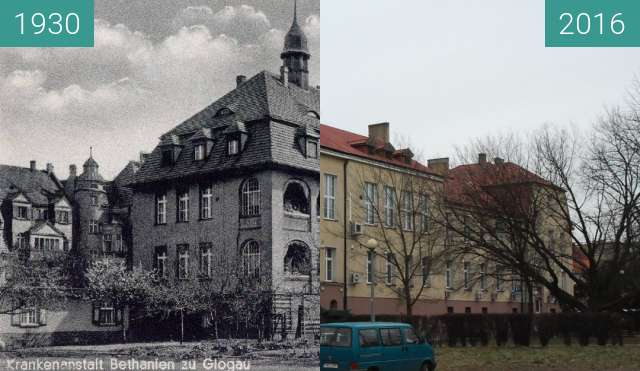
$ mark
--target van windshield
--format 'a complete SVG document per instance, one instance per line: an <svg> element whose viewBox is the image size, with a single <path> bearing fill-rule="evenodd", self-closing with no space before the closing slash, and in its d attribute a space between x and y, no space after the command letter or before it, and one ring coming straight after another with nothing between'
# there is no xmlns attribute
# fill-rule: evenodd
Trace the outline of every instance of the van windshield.
<svg viewBox="0 0 640 371"><path fill-rule="evenodd" d="M322 327L320 334L320 346L339 347L351 347L351 334L352 330L350 328L330 327Z"/></svg>

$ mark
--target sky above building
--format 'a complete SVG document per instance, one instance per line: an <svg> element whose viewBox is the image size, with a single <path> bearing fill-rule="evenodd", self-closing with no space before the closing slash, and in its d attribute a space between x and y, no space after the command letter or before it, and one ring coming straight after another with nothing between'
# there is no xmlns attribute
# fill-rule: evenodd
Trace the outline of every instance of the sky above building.
<svg viewBox="0 0 640 371"><path fill-rule="evenodd" d="M323 22L322 96L321 115L324 123L366 135L368 124L389 121L392 133L408 140L426 158L455 156L455 147L463 145L473 138L510 132L525 133L546 123L574 126L585 132L606 107L624 103L633 78L640 72L640 48L544 48L544 0L489 0L483 1L453 0L442 1L430 0L347 0L322 2Z"/></svg>
<svg viewBox="0 0 640 371"><path fill-rule="evenodd" d="M278 73L284 37L292 22L294 0L95 0L95 48L40 48L0 49L0 163L27 167L33 158L41 169L48 163L53 163L58 177L67 178L69 164L81 165L89 156L89 147L93 147L94 158L99 162L102 175L111 179L131 160L137 159L140 151L151 151L158 142L158 137L235 87L235 76L242 74L250 77L263 69ZM298 20L307 35L312 56L310 64L310 84L318 86L320 79L320 6L318 0L298 0Z"/></svg>

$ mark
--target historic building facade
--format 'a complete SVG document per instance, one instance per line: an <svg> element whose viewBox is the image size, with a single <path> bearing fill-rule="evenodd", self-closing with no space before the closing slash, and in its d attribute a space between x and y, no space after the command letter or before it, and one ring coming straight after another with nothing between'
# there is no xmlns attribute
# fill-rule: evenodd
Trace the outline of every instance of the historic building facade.
<svg viewBox="0 0 640 371"><path fill-rule="evenodd" d="M305 36L295 17L281 55L283 62L279 75L264 71L248 79L238 75L236 88L161 137L159 143L135 175L132 200L133 265L155 270L160 277L172 280L200 280L224 275L235 278L236 283L251 283L272 297L271 310L275 333L299 334L316 330L319 322L317 283L317 265L319 224L316 201L319 193L319 89L310 86L307 63L310 57Z"/></svg>
<svg viewBox="0 0 640 371"><path fill-rule="evenodd" d="M92 226L91 220L100 220L101 212L98 208L108 208L108 200L106 196L107 185L97 172L98 166L91 157L85 164L83 174L76 180L60 181L54 172L53 166L48 163L45 170L38 170L33 160L28 168L0 165L0 199L1 219L0 257L4 257L20 248L28 248L32 259L50 252L69 254L72 250L89 246L86 229ZM0 348L19 346L39 346L53 344L63 344L105 342L119 339L122 326L122 312L108 305L101 305L75 300L69 303L48 307L44 305L24 307L12 312L0 309ZM7 284L6 275L10 273L0 267L0 285ZM101 239L97 238L92 246L103 247ZM71 178L75 178L75 171L72 165ZM100 231L99 225L93 230Z"/></svg>
<svg viewBox="0 0 640 371"><path fill-rule="evenodd" d="M348 310L355 314L370 314L372 307L374 313L392 315L407 312L405 296L399 294L406 282L415 302L412 308L413 315L432 315L450 313L503 313L523 310L524 293L511 277L501 280L488 275L489 263L458 254L447 254L454 249L453 243L467 243L462 233L456 234L442 218L454 207L465 207L454 202L459 183L470 180L462 175L467 169L480 167L480 174L488 164L470 164L450 169L448 158L429 160L427 165L416 162L410 149L395 149L389 140L389 123L369 125L369 136L364 136L325 125L321 125L321 252L320 256L321 306L326 309ZM544 289L536 287L534 310L541 313L560 309ZM570 242L561 230L556 230L559 249L570 247ZM395 265L391 262L406 258L409 269L403 269L402 263ZM573 291L568 282L565 290ZM401 256L404 249L412 251Z"/></svg>

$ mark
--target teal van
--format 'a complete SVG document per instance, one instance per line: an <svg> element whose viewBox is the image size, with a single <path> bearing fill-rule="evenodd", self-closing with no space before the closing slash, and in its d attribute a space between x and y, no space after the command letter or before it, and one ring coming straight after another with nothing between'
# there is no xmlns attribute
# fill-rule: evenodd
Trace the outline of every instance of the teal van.
<svg viewBox="0 0 640 371"><path fill-rule="evenodd" d="M320 332L320 371L350 370L377 371L435 371L436 363L434 352L431 346L417 336L411 325L403 323L368 322L321 323Z"/></svg>

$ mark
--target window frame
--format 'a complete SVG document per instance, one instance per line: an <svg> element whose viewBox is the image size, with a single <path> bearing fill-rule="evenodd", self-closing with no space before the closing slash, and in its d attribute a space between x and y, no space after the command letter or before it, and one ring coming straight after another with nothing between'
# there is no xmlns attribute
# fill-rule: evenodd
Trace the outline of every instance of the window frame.
<svg viewBox="0 0 640 371"><path fill-rule="evenodd" d="M213 219L213 185L206 185L201 187L200 192L200 220L208 220ZM205 210L207 211L205 214Z"/></svg>
<svg viewBox="0 0 640 371"><path fill-rule="evenodd" d="M204 143L196 143L193 148L194 160L195 161L203 161L207 159L206 148L206 144Z"/></svg>
<svg viewBox="0 0 640 371"><path fill-rule="evenodd" d="M188 223L190 220L190 194L189 189L185 189L178 192L176 192L176 223Z"/></svg>
<svg viewBox="0 0 640 371"><path fill-rule="evenodd" d="M395 192L395 188L387 185L385 185L383 189L384 197L384 226L388 228L395 228L396 224L396 211L395 209L396 205Z"/></svg>
<svg viewBox="0 0 640 371"><path fill-rule="evenodd" d="M188 244L180 244L176 246L177 252L177 280L187 280L191 278L190 271L190 253Z"/></svg>
<svg viewBox="0 0 640 371"><path fill-rule="evenodd" d="M248 240L241 246L241 261L242 277L249 279L259 279L261 274L261 253L260 244L255 240Z"/></svg>
<svg viewBox="0 0 640 371"><path fill-rule="evenodd" d="M240 217L247 218L257 217L261 216L261 185L258 179L254 177L243 180L240 190Z"/></svg>
<svg viewBox="0 0 640 371"><path fill-rule="evenodd" d="M155 224L158 225L167 225L167 192L156 194L155 203L155 209L156 213Z"/></svg>
<svg viewBox="0 0 640 371"><path fill-rule="evenodd" d="M335 281L335 268L334 264L335 264L334 258L336 249L335 248L327 247L325 250L325 281L331 282Z"/></svg>
<svg viewBox="0 0 640 371"><path fill-rule="evenodd" d="M325 184L323 198L324 203L323 212L323 218L329 220L337 220L336 213L336 205L337 183L337 176L332 174L326 174L325 172L324 177Z"/></svg>
<svg viewBox="0 0 640 371"><path fill-rule="evenodd" d="M408 231L412 231L414 226L413 217L413 195L411 191L403 191L402 202L401 214L402 222L402 226L403 230Z"/></svg>
<svg viewBox="0 0 640 371"><path fill-rule="evenodd" d="M232 137L227 140L227 152L228 156L234 156L239 154L240 152L240 139L236 137Z"/></svg>
<svg viewBox="0 0 640 371"><path fill-rule="evenodd" d="M368 225L376 225L376 209L378 202L378 184L370 182L365 182L364 189L364 223Z"/></svg>

